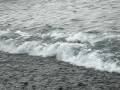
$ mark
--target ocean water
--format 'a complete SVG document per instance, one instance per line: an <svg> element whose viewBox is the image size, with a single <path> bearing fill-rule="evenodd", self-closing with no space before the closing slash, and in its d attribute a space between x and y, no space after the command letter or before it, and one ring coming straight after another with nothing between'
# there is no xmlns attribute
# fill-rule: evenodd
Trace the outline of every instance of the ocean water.
<svg viewBox="0 0 120 90"><path fill-rule="evenodd" d="M26 10L25 7L19 6L19 8L15 8L16 4L12 5L8 5L8 7L13 9L11 10L16 10L18 11L16 12L10 10L4 12L1 16L0 23L1 21L1 27L6 24L11 26L4 26L8 28L1 28L0 33L0 51L2 51L14 54L26 54L35 56L50 57L54 56L59 60L61 60L65 62L79 66L83 66L87 68L93 68L97 70L99 70L111 72L116 72L120 73L120 31L119 33L120 26L119 28L120 21L119 17L120 12L119 8L119 0L109 0L105 1L99 0L89 0L91 1L83 0L82 1L78 0L74 1L70 0L61 1L57 0L50 0L52 1L47 0L49 1L36 3L28 10Z"/></svg>

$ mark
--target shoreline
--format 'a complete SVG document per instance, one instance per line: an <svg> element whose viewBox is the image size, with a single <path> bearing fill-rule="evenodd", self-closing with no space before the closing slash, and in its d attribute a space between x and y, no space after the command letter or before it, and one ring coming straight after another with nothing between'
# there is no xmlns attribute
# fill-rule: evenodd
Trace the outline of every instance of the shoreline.
<svg viewBox="0 0 120 90"><path fill-rule="evenodd" d="M60 36L67 32L71 34L80 32L91 33L97 33L102 34L103 32L103 37L99 37L98 43L101 38L106 39L108 38L104 37L111 34L108 33L116 33L111 35L115 36L119 34L120 26L119 28L120 22L119 24L120 9L119 0L106 0L108 1L100 0L93 0L89 1L85 0L60 0L4 0L0 0L0 31L10 31L11 33L8 39L12 39L12 33L16 32L16 31L30 34L34 35L27 40L33 41L41 39L42 38L33 34L41 35L46 34L55 30L59 33L60 31ZM0 90L120 90L120 73L101 71L90 68L86 68L81 66L77 66L58 60L54 57L49 57L45 58L38 56L30 56L26 54L11 54L3 52L0 52ZM119 51L114 51L119 48L120 43L116 43L120 40L111 42L108 37L110 43L106 43L106 40L97 45L97 47L108 47L104 49L114 54L116 58L119 58ZM44 41L48 40L50 43L54 42L53 38L57 37L57 32L55 37L50 37L43 38L43 42ZM83 42L85 37L85 43L89 43L87 39L86 40L87 35L83 36ZM13 40L20 41L20 44L22 39L20 34L20 37ZM76 38L72 40L79 43L82 41ZM59 40L64 42L64 37ZM7 51L17 50L13 48ZM103 56L110 54L106 51L104 51L108 53ZM118 53L117 57L114 53ZM9 47L6 45L5 49ZM115 42L117 46L114 46ZM112 46L113 44L113 48L108 45ZM79 35L81 39L81 34ZM50 42L49 38L52 40ZM58 37L58 43L59 39Z"/></svg>
<svg viewBox="0 0 120 90"><path fill-rule="evenodd" d="M118 90L120 87L120 74L118 73L114 73L104 72L77 66L72 65L68 63L56 60L55 59L54 57L44 58L37 56L30 56L23 54L19 55L4 53L5 52L0 52L0 86L6 88L6 90Z"/></svg>

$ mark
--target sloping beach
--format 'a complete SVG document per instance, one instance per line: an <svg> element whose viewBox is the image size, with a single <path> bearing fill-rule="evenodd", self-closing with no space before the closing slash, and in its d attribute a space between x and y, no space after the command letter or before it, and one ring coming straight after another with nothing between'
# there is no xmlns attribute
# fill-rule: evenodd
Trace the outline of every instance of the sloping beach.
<svg viewBox="0 0 120 90"><path fill-rule="evenodd" d="M0 84L1 88L0 90L119 90L120 86L120 74L116 73L103 72L94 70L95 69L87 69L83 67L74 66L64 62L56 60L54 57L44 58L31 56L25 55L16 55L0 52Z"/></svg>

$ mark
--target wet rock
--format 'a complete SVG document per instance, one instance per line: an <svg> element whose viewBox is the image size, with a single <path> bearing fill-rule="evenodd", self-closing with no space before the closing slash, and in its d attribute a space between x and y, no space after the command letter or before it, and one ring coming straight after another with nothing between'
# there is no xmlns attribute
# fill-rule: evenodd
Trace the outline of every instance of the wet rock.
<svg viewBox="0 0 120 90"><path fill-rule="evenodd" d="M58 89L59 90L63 90L63 87L60 86Z"/></svg>
<svg viewBox="0 0 120 90"><path fill-rule="evenodd" d="M76 85L82 87L88 86L84 83L82 82L81 82L80 82Z"/></svg>

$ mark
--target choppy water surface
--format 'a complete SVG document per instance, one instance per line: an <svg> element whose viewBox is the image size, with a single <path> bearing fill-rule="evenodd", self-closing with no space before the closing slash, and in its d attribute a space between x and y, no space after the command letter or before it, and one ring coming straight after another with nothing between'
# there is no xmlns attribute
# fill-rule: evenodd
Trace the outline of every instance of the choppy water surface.
<svg viewBox="0 0 120 90"><path fill-rule="evenodd" d="M1 27L7 23L7 25L9 24L12 26L7 26L7 28L1 28L0 33L0 50L6 52L17 54L26 53L29 55L40 56L45 57L56 56L57 59L60 60L71 63L72 64L80 66L84 66L88 68L94 68L100 70L112 72L120 72L120 47L119 18L119 0L111 0L98 2L97 0L89 2L87 1L83 1L83 2L78 0L74 1L67 1L63 2L53 1L48 1L48 3L36 4L29 10L25 11L21 9L16 12L9 12L9 14L4 14L1 18ZM25 28L21 27L23 26L27 28ZM9 20L13 19L13 21ZM14 9L13 6L12 9ZM31 15L31 17L28 16ZM19 17L14 17L17 16ZM32 18L34 19L29 19Z"/></svg>

